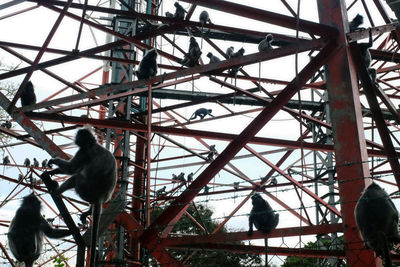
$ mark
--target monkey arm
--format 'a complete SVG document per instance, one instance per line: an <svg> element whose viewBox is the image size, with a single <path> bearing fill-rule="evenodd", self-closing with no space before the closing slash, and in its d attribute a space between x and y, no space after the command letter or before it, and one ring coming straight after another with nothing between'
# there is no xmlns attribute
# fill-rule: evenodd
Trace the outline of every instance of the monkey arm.
<svg viewBox="0 0 400 267"><path fill-rule="evenodd" d="M84 154L80 149L75 155L73 158L68 161L58 158L54 158L49 161L49 165L54 164L58 166L59 167L51 171L51 174L73 174L77 172L85 163L86 162L86 158Z"/></svg>
<svg viewBox="0 0 400 267"><path fill-rule="evenodd" d="M71 234L70 230L58 229L53 228L42 216L41 219L41 223L40 225L41 229L47 237L54 238L61 238L67 236Z"/></svg>
<svg viewBox="0 0 400 267"><path fill-rule="evenodd" d="M250 215L249 218L249 227L248 234L249 236L252 235L253 231L253 222L254 220L253 215Z"/></svg>

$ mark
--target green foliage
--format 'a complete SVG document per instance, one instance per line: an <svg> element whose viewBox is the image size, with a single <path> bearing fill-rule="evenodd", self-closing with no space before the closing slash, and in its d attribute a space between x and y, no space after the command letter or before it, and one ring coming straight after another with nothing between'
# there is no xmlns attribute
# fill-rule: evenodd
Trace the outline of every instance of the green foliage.
<svg viewBox="0 0 400 267"><path fill-rule="evenodd" d="M328 259L303 257L292 256L288 256L285 261L281 267L314 267L325 266L327 267L332 266L328 261ZM318 247L316 242L308 242L304 247L304 249L310 249L314 250L321 249L332 249L332 243L330 239L321 239L322 244ZM341 249L344 243L344 239L343 236L337 239L337 245ZM341 260L338 260L334 266L343 267L347 265Z"/></svg>
<svg viewBox="0 0 400 267"><path fill-rule="evenodd" d="M63 262L68 260L68 258L63 255L59 255L61 256L58 256L53 259L54 267L63 267L66 265Z"/></svg>
<svg viewBox="0 0 400 267"><path fill-rule="evenodd" d="M183 250L168 250L179 260L185 263L185 266L227 266L231 267L248 266L252 266L256 267L261 266L265 266L262 261L261 257L258 255L233 253L220 250L204 250L198 249L194 250L188 249ZM213 211L204 205L196 204L195 208L192 204L186 211L210 233L219 225L218 222L212 220ZM177 234L185 234L202 235L206 233L198 226L186 215L184 215L173 228L172 233ZM152 221L161 214L163 210L158 208L151 213ZM227 228L223 227L218 232L227 232ZM243 245L243 242L238 242L237 245Z"/></svg>

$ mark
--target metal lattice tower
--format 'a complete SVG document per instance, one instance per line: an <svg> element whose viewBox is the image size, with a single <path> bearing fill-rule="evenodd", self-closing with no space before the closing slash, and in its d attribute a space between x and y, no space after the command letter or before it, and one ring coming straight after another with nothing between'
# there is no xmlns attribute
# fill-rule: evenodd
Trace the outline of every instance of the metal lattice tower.
<svg viewBox="0 0 400 267"><path fill-rule="evenodd" d="M396 204L400 185L399 144L399 29L395 17L396 5L387 1L340 0L301 1L301 13L297 18L297 1L274 0L267 4L262 1L250 4L245 1L180 0L187 12L183 21L165 16L166 11L173 12L175 1L135 1L115 0L107 2L62 0L8 0L0 5L0 26L5 32L0 39L0 62L22 62L13 68L0 71L0 105L13 127L1 126L2 148L12 161L6 164L0 180L1 247L4 262L12 262L5 235L19 199L32 190L40 197L46 208L46 215L56 226L70 228L74 235L64 240L48 240L38 264L43 266L54 256L66 255L68 265L89 266L87 250L90 229L79 229L76 217L88 206L71 191L61 196L50 195L40 176L47 167L23 166L23 158L71 157L77 149L72 142L75 129L86 124L93 125L99 142L115 154L118 164L118 183L113 202L105 204L101 223L98 266L146 266L157 262L163 266L185 266L196 260L196 253L211 251L246 254L268 254L269 264L281 264L287 256L317 258L318 266L383 266L372 250L365 249L354 218L354 208L364 188L374 180L385 188ZM281 222L268 236L257 231L248 237L248 217L251 207L250 196L259 191L280 215ZM159 74L147 80L137 80L135 71L144 54L151 49L157 49ZM371 30L375 43L370 50L378 83L372 82L355 45L367 39ZM200 64L189 68L179 64L188 50L190 36L194 36L202 49ZM188 212L190 206L203 205L214 209L213 218L219 226L208 230L204 222ZM20 108L18 98L29 79L36 85L38 104ZM175 233L172 228L187 216L202 234ZM364 28L349 33L348 21L358 13L364 16ZM267 34L272 33L274 50L259 52L256 46ZM190 120L190 115L200 107L211 108L213 116ZM225 52L231 44L236 51L243 46L246 51L243 57L229 59ZM201 25L197 18L202 9L209 11L212 22ZM208 64L207 52L217 55L222 61ZM8 95L5 90L7 82L13 82L18 89ZM191 256L186 259L179 258L178 251L191 251ZM177 181L180 172L186 180L192 172L194 181ZM235 78L226 70L241 67ZM156 219L151 216L160 206L163 210ZM33 38L29 37L33 30L44 31ZM316 247L306 247L307 242L316 242ZM398 261L399 257L393 251L391 260ZM56 176L60 183L69 176ZM268 248L264 247L263 239L268 237ZM43 14L49 15L45 22L40 19Z"/></svg>

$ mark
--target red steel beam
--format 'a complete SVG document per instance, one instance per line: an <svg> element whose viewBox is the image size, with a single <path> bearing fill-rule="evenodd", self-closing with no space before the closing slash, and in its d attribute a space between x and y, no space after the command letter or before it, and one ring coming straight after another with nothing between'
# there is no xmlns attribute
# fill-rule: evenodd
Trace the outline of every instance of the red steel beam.
<svg viewBox="0 0 400 267"><path fill-rule="evenodd" d="M347 263L350 267L367 266L374 266L379 263L373 252L365 250L355 221L354 210L356 203L365 187L371 181L366 178L370 176L368 165L368 158L364 133L359 92L356 74L349 55L345 33L348 29L348 23L345 0L319 0L318 4L319 18L321 22L337 27L341 33L339 36L338 41L341 47L327 65L328 69L327 74L328 74L327 85L330 108L330 114L332 122L332 130L334 141L337 177L339 186L339 193L341 200L341 207L343 223L345 227L344 235L347 247L346 251Z"/></svg>
<svg viewBox="0 0 400 267"><path fill-rule="evenodd" d="M26 114L30 119L57 122L61 120L65 123L71 123L81 125L89 124L95 126L105 128L119 128L136 132L146 132L147 130L146 126L142 124L135 124L128 122L120 121L104 120L76 117L63 115L32 112L33 113ZM235 139L238 135L225 133L188 129L183 129L179 128L158 126L152 126L153 132L169 134L181 136L189 136L194 137L228 141ZM333 145L320 144L314 143L278 139L258 137L254 137L250 139L249 143L256 144L267 145L291 148L295 149L303 147L305 149L329 152L335 151ZM372 149L368 149L368 153L370 156L383 157L387 157L383 150Z"/></svg>
<svg viewBox="0 0 400 267"><path fill-rule="evenodd" d="M174 220L176 220L179 214L182 213L183 208L187 206L205 185L244 147L265 124L273 118L273 117L294 95L319 68L328 61L330 57L337 49L336 44L330 42L313 60L309 62L294 80L255 118L225 149L187 188L180 196L179 195L150 226L141 237L141 239L147 248L154 248L158 238L158 232L161 231Z"/></svg>
<svg viewBox="0 0 400 267"><path fill-rule="evenodd" d="M112 49L112 48L124 45L126 42L122 40L119 40L114 42L99 46L75 53L70 54L62 57L50 60L40 63L36 66L36 70L39 70L60 64L68 62L73 60L78 59L83 55L88 54L94 54L103 52ZM17 76L28 72L30 68L31 67L24 67L26 68L22 68L15 70L3 73L0 74L0 80L1 80Z"/></svg>
<svg viewBox="0 0 400 267"><path fill-rule="evenodd" d="M386 124L378 102L377 97L375 90L376 85L373 84L364 63L364 60L360 54L359 47L355 44L351 44L351 49L353 60L358 72L361 82L363 86L364 92L371 110L372 117L374 120L384 147L384 149L387 154L389 163L392 169L398 188L400 189L400 169L399 158L393 144L390 134L389 130Z"/></svg>
<svg viewBox="0 0 400 267"><path fill-rule="evenodd" d="M209 251L222 250L227 251L232 253L249 254L265 254L266 252L270 255L291 256L313 258L329 258L333 257L339 259L343 259L345 255L345 252L341 250L330 250L332 249L324 250L316 250L301 248L270 247L266 250L265 246L244 245L236 244L224 244L206 243L201 245L187 245L183 247L179 247L175 246L170 249L181 249L190 250ZM301 266L306 266L304 265L298 265ZM204 257L207 258L207 256Z"/></svg>
<svg viewBox="0 0 400 267"><path fill-rule="evenodd" d="M224 233L220 232L213 234L191 236L193 235L184 235L180 237L171 237L165 238L161 240L161 245L167 247L174 246L178 246L192 244L197 244L212 243L237 242L241 241L254 239L275 238L290 237L322 234L327 234L341 232L343 231L343 225L339 223L337 224L332 224L318 225L295 227L281 228L273 230L267 235L259 231L252 232L254 234L250 236L245 232L236 232Z"/></svg>
<svg viewBox="0 0 400 267"><path fill-rule="evenodd" d="M181 1L199 5L236 15L277 25L290 28L295 30L298 29L305 32L322 36L333 37L339 32L333 27L304 20L301 19L297 20L296 18L279 14L264 10L230 2L219 0L181 0Z"/></svg>
<svg viewBox="0 0 400 267"><path fill-rule="evenodd" d="M322 199L317 195L307 188L302 186L302 184L294 179L289 175L287 174L278 167L261 155L255 151L255 150L248 146L245 146L245 148L259 159L265 163L270 167L280 174L282 176L288 180L295 186L303 191L311 197L316 201L330 210L338 216L341 217L341 213L334 207L330 205L325 201Z"/></svg>
<svg viewBox="0 0 400 267"><path fill-rule="evenodd" d="M184 22L162 16L153 15L141 13L134 12L133 10L124 11L124 10L108 8L104 7L91 5L87 5L86 9L89 11L93 11L100 12L107 14L113 14L131 18L133 19L140 18L144 20L160 21L166 24L174 24L174 28L171 28L168 33L173 33L173 30L184 29L185 27L189 27L194 28L194 27L218 30L223 32L234 33L256 37L265 38L266 32L255 31L250 29L244 29L214 24L215 23L202 25L200 22L190 21L188 18L190 11L189 9L188 14ZM279 41L283 41L291 43L306 40L300 37L300 40L293 36L289 36L277 33L273 33L274 39ZM66 1L41 0L27 0L30 2L34 2L46 5L63 6ZM71 8L83 9L85 5L77 3L72 3ZM158 31L154 31L147 36L145 39L159 35ZM139 37L143 36L143 34L138 34ZM197 5L192 5L191 8L195 6Z"/></svg>
<svg viewBox="0 0 400 267"><path fill-rule="evenodd" d="M143 231L143 226L133 217L129 214L125 212L121 212L118 216L115 221L125 229L130 235L131 242L138 239L139 235L140 232ZM157 258L162 265L163 263L163 266L183 266L180 262L176 260L173 256L164 249L160 252L164 255L160 258Z"/></svg>
<svg viewBox="0 0 400 267"><path fill-rule="evenodd" d="M8 253L6 249L0 241L0 247L6 258L9 262L10 266L14 267L16 266L14 262Z"/></svg>
<svg viewBox="0 0 400 267"><path fill-rule="evenodd" d="M58 17L49 33L42 46L40 50L36 56L32 64L29 69L14 97L7 108L9 111L13 109L18 99L21 95L22 94L25 87L31 77L37 66L40 60L44 54L49 44L57 30L62 20L66 14L68 9L72 2L72 0L68 0Z"/></svg>
<svg viewBox="0 0 400 267"><path fill-rule="evenodd" d="M62 99L68 99L68 101L79 100L87 97L101 95L115 91L129 89L146 86L149 83L153 83L163 80L161 79L168 80L186 76L190 76L199 73L206 73L211 71L222 70L236 66L240 66L281 57L293 54L297 52L303 52L312 49L319 49L323 44L323 40L318 39L306 42L303 43L300 48L294 44L286 47L274 49L274 52L262 52L250 54L239 58L235 58L211 64L189 68L187 68L163 75L156 76L147 81L140 80L117 85L103 86L97 89L94 89L89 92L77 95L75 95ZM112 47L123 45L124 41L116 41L116 42L77 53L73 56L67 56L39 64L38 69L44 68L69 61L77 58L82 53L97 53L109 49ZM2 74L0 74L0 80L22 74L30 68L23 68L21 69ZM62 101L58 98L57 103L62 103ZM35 106L39 107L40 103Z"/></svg>

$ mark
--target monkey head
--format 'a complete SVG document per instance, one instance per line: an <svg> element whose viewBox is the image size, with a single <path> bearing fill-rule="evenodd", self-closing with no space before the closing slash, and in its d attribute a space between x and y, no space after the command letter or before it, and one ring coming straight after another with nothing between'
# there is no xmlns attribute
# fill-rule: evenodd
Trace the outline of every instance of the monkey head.
<svg viewBox="0 0 400 267"><path fill-rule="evenodd" d="M359 25L363 24L364 20L364 17L362 15L358 14L354 17L353 21L357 23Z"/></svg>
<svg viewBox="0 0 400 267"><path fill-rule="evenodd" d="M20 206L25 207L30 207L28 208L32 211L39 211L40 213L41 208L41 204L40 200L36 197L34 193L32 193L24 197L23 198L22 205Z"/></svg>
<svg viewBox="0 0 400 267"><path fill-rule="evenodd" d="M252 205L255 207L260 207L261 205L261 207L265 205L265 201L260 194L256 193L251 197L252 201Z"/></svg>
<svg viewBox="0 0 400 267"><path fill-rule="evenodd" d="M156 50L154 49L152 49L148 51L146 55L146 57L151 58L155 60L157 58L157 54L158 55Z"/></svg>
<svg viewBox="0 0 400 267"><path fill-rule="evenodd" d="M212 113L212 109L208 109L208 111L207 109L208 113Z"/></svg>
<svg viewBox="0 0 400 267"><path fill-rule="evenodd" d="M244 55L245 51L246 50L242 47L239 51L240 54L243 55Z"/></svg>
<svg viewBox="0 0 400 267"><path fill-rule="evenodd" d="M175 2L174 5L177 9L179 6L180 6L178 2Z"/></svg>
<svg viewBox="0 0 400 267"><path fill-rule="evenodd" d="M27 83L24 90L27 92L33 92L34 90L34 89L33 85L31 81L27 81L29 82Z"/></svg>
<svg viewBox="0 0 400 267"><path fill-rule="evenodd" d="M95 144L96 142L96 140L93 134L90 129L86 127L87 128L83 128L79 129L76 135L75 140L75 144L79 146L80 147L89 147Z"/></svg>
<svg viewBox="0 0 400 267"><path fill-rule="evenodd" d="M269 34L266 35L266 39L268 42L272 42L273 38L273 35L269 33Z"/></svg>
<svg viewBox="0 0 400 267"><path fill-rule="evenodd" d="M194 43L198 44L197 43L196 39L192 36L190 39L190 44L196 44Z"/></svg>
<svg viewBox="0 0 400 267"><path fill-rule="evenodd" d="M208 54L207 52L207 57L211 58L213 55L210 51Z"/></svg>

